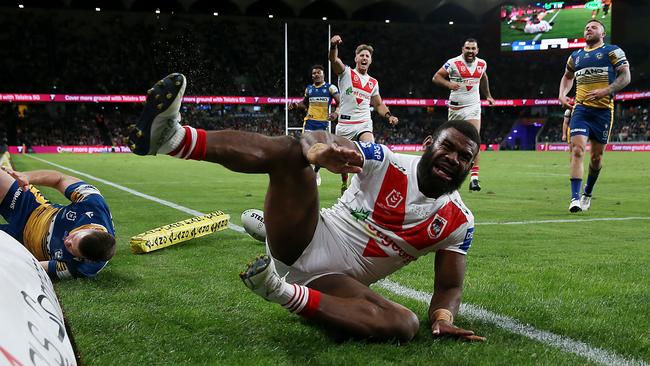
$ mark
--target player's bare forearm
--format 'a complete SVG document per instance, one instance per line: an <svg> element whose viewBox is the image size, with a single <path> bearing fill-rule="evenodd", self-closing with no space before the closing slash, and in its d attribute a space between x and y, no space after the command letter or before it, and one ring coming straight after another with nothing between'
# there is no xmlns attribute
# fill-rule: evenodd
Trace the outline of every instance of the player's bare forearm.
<svg viewBox="0 0 650 366"><path fill-rule="evenodd" d="M462 290L464 279L465 267L466 259L464 255L454 252L441 250L436 253L435 264L435 270L434 293L431 300L429 311L430 320L433 322L433 313L438 309L445 309L451 312L454 316L457 314L462 295Z"/></svg>
<svg viewBox="0 0 650 366"><path fill-rule="evenodd" d="M559 98L561 99L567 96L569 92L572 88L573 87L574 79L573 73L569 73L567 70L563 76L560 83L559 90Z"/></svg>
<svg viewBox="0 0 650 366"><path fill-rule="evenodd" d="M438 73L435 74L432 80L433 83L438 86L445 88L449 88L450 86L449 87L450 82L438 72Z"/></svg>
<svg viewBox="0 0 650 366"><path fill-rule="evenodd" d="M617 76L615 80L609 86L609 93L614 94L621 90L630 83L631 79L630 69L628 65L624 65L616 70L617 72Z"/></svg>
<svg viewBox="0 0 650 366"><path fill-rule="evenodd" d="M354 143L348 139L323 131L307 131L301 135L301 144L304 157L307 156L308 151L315 145L319 143L327 145L337 144L336 145L356 150L356 147Z"/></svg>
<svg viewBox="0 0 650 366"><path fill-rule="evenodd" d="M37 170L33 171L22 172L27 178L31 184L40 186L44 186L54 188L58 190L62 193L64 193L66 188L70 185L80 181L79 179L71 176L66 175L54 170Z"/></svg>
<svg viewBox="0 0 650 366"><path fill-rule="evenodd" d="M489 82L487 74L483 74L483 76L480 80L480 92L488 99L492 99L491 92L490 94Z"/></svg>
<svg viewBox="0 0 650 366"><path fill-rule="evenodd" d="M343 73L345 70L345 66L342 61L338 56L338 50L337 46L332 46L330 47L329 56L329 62L330 60L332 66L332 70L338 75Z"/></svg>

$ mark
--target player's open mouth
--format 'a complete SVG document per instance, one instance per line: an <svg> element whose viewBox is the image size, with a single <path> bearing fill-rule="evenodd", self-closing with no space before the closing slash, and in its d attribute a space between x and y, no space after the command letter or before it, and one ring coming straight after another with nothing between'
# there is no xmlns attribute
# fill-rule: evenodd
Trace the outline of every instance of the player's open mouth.
<svg viewBox="0 0 650 366"><path fill-rule="evenodd" d="M452 172L447 168L434 166L432 170L438 176L444 180L449 182L452 181Z"/></svg>

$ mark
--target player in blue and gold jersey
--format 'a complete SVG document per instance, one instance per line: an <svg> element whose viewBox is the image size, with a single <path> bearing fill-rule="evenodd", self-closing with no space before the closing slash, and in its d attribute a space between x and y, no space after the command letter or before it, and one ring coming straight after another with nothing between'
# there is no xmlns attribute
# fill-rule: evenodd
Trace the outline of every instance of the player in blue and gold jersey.
<svg viewBox="0 0 650 366"><path fill-rule="evenodd" d="M313 84L306 86L303 102L295 103L290 103L289 110L298 109L308 110L303 123L303 132L308 131L328 130L329 122L338 119L338 111L329 112L329 107L334 99L337 106L340 106L340 96L338 88L334 85L324 81L324 69L322 65L314 65L311 69L311 76ZM317 184L320 185L320 176L318 172L319 167L314 167L317 174Z"/></svg>
<svg viewBox="0 0 650 366"><path fill-rule="evenodd" d="M114 228L108 205L98 190L94 187L76 178L49 170L41 170L22 173L3 168L0 172L0 214L7 222L0 229L6 232L24 245L40 263L52 279L61 279L75 277L94 277L104 267L115 252ZM71 202L68 206L51 203L30 183L55 188L65 195Z"/></svg>
<svg viewBox="0 0 650 366"><path fill-rule="evenodd" d="M567 62L566 69L560 84L559 97L563 107L571 107L568 95L576 79L576 97L569 125L571 156L570 172L571 190L570 212L578 212L589 209L592 192L602 166L602 156L608 141L613 121L613 110L614 94L626 86L631 80L629 65L623 50L616 46L604 43L605 29L600 21L591 19L585 26L584 35L587 46L583 49L573 52ZM581 198L580 193L582 185L584 155L588 138L590 140L591 156L587 180Z"/></svg>

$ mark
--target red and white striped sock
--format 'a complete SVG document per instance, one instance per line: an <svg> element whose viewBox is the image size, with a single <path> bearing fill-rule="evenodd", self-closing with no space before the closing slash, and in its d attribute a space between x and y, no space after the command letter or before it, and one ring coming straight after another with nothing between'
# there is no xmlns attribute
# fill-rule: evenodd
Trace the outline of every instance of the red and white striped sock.
<svg viewBox="0 0 650 366"><path fill-rule="evenodd" d="M287 301L280 304L285 308L291 312L302 316L306 318L312 317L318 310L320 305L321 295L319 291L304 286L293 284L289 284L290 289L287 287L284 292L283 296Z"/></svg>
<svg viewBox="0 0 650 366"><path fill-rule="evenodd" d="M207 138L206 131L202 129L198 129L188 126L181 126L184 130L184 136L180 144L173 149L168 155L182 159L205 160L207 144Z"/></svg>
<svg viewBox="0 0 650 366"><path fill-rule="evenodd" d="M479 173L479 167L478 165L474 165L471 169L471 180L478 179Z"/></svg>

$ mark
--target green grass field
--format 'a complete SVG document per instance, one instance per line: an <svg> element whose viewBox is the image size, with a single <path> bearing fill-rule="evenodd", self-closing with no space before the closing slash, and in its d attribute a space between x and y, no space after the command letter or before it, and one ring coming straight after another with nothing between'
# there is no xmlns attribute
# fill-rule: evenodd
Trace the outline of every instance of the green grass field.
<svg viewBox="0 0 650 366"><path fill-rule="evenodd" d="M551 22L552 18L554 22L553 28L548 32L540 34L527 34L521 31L511 29L509 25L505 22L501 22L501 42L526 41L536 39L571 38L582 38L586 22L591 19L592 10L587 9L565 9L552 13L548 12L544 20ZM610 42L611 22L612 11L605 18L601 18L603 12L601 11L597 18L605 24L606 36L605 42ZM502 46L502 51L511 51L511 46ZM522 25L517 26L522 28Z"/></svg>
<svg viewBox="0 0 650 366"><path fill-rule="evenodd" d="M591 211L574 215L568 214L568 153L492 152L483 154L481 176L484 190L470 194L464 184L461 194L476 217L475 239L469 254L463 302L520 322L539 332L543 331L584 344L587 353L572 353L576 346L562 348L513 333L502 324L460 314L456 323L488 338L486 343L465 343L447 339L432 339L426 321L427 303L394 293L379 285L374 289L414 310L423 323L415 340L406 344L341 341L249 292L237 276L251 258L264 251L263 245L246 235L228 230L145 255L132 255L128 245L129 237L148 229L187 218L187 214L85 177L102 191L112 209L119 247L117 255L95 280L72 280L54 284L85 365L385 365L561 365L598 364L599 357L589 359L585 354L605 352L605 363L633 362L650 364L650 270L649 207L650 155L642 153L607 153L606 164L595 191ZM239 215L246 208L262 208L267 177L231 173L217 165L201 162L178 161L167 157L139 157L118 154L92 155L38 155L37 157L204 213L218 208L231 214L233 223L240 224ZM390 280L408 288L429 293L433 285L433 256L424 257L391 276ZM324 172L321 190L322 205L330 205L338 197L339 177ZM49 169L54 167L28 156L14 156L14 164L18 170ZM44 190L49 198L62 203L66 200L52 190ZM549 220L588 220L598 218L603 221L531 222ZM637 218L612 222L610 218ZM494 224L518 221L522 224Z"/></svg>

